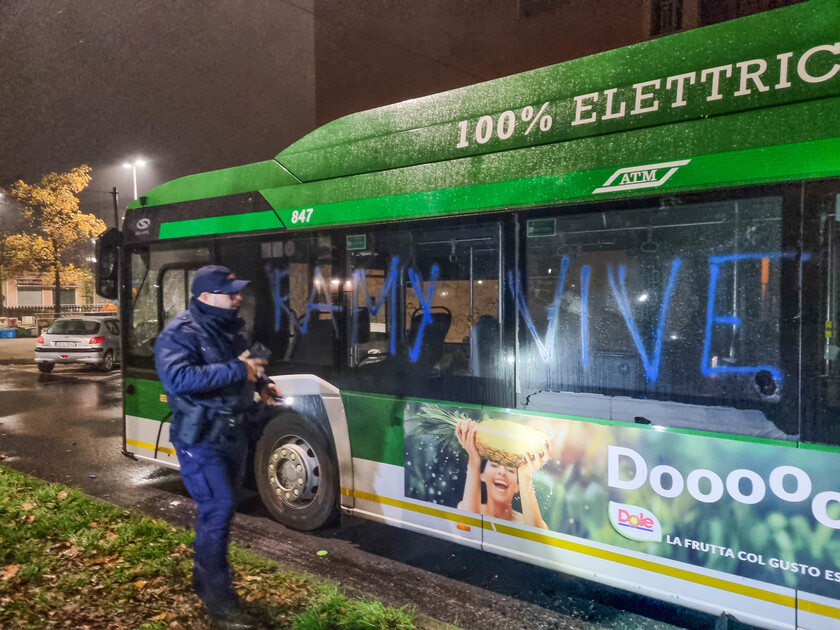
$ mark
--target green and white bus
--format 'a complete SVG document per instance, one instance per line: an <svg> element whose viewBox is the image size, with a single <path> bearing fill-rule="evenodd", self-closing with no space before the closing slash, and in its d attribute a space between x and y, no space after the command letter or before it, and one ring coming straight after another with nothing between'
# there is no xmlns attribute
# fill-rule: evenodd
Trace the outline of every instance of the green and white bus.
<svg viewBox="0 0 840 630"><path fill-rule="evenodd" d="M122 232L101 237L99 291L120 301L124 346L124 452L132 458L178 467L168 435L170 411L153 363L153 341L166 322L188 304L191 275L205 263L225 264L250 281L241 310L250 334L273 351L268 371L290 402L268 423L253 450L256 485L271 515L293 528L316 529L340 511L456 542L763 627L824 629L840 627L840 347L836 333L840 286L840 1L813 1L351 116L324 125L264 162L176 179L151 190L128 208Z"/></svg>

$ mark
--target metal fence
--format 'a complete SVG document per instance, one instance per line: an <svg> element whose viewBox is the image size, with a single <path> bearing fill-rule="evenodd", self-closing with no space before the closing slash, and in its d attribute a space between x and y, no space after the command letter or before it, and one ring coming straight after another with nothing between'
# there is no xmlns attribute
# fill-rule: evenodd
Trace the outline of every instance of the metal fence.
<svg viewBox="0 0 840 630"><path fill-rule="evenodd" d="M46 315L52 315L57 316L61 314L70 313L97 312L102 310L105 304L84 304L80 305L61 305L60 309L57 313L54 306L29 306L7 307L3 309L2 315L8 318L16 318L20 320L26 317L32 317Z"/></svg>
<svg viewBox="0 0 840 630"><path fill-rule="evenodd" d="M63 316L86 313L98 313L103 311L104 304L85 304L81 305L62 305L57 312L54 306L37 306L5 307L0 313L0 328L32 328L32 334L40 334L41 330L50 325L57 319Z"/></svg>

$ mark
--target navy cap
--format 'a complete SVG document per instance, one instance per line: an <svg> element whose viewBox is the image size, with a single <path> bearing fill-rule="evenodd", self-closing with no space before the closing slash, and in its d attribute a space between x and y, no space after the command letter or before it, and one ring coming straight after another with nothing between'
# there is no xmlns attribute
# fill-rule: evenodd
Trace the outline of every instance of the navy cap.
<svg viewBox="0 0 840 630"><path fill-rule="evenodd" d="M215 265L207 265L197 270L192 283L192 295L196 297L205 292L217 294L234 294L239 292L248 285L250 281L244 280L237 280L235 274L227 267Z"/></svg>

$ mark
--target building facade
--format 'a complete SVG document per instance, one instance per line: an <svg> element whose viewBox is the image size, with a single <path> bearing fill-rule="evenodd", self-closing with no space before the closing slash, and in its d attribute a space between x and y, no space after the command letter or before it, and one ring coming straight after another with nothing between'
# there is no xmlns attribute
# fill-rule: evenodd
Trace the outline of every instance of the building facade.
<svg viewBox="0 0 840 630"><path fill-rule="evenodd" d="M54 302L54 285L51 275L26 274L16 277L3 279L2 293L4 298L4 306L8 308L25 307L39 307L52 306ZM81 305L82 291L80 286L75 283L62 283L61 296L61 304L66 305Z"/></svg>

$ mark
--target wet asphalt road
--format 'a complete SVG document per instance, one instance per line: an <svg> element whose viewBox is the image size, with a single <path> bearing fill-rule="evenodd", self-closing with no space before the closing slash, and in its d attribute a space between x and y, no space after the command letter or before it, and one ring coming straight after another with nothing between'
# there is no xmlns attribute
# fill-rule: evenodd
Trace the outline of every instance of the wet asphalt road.
<svg viewBox="0 0 840 630"><path fill-rule="evenodd" d="M411 606L420 613L420 626L441 627L434 619L472 630L547 629L625 629L664 630L670 628L713 629L715 618L514 561L355 518L343 517L341 525L306 534L289 530L271 520L256 496L250 495L242 503L234 525L234 538L283 565L334 580L350 593L374 596L394 606ZM121 455L121 381L118 373L105 375L77 366L58 366L52 374L40 375L34 366L0 366L0 454L5 455L4 463L22 472L50 481L75 486L98 498L188 527L193 523L194 506L175 471L131 460ZM324 558L315 554L321 549L329 552Z"/></svg>

